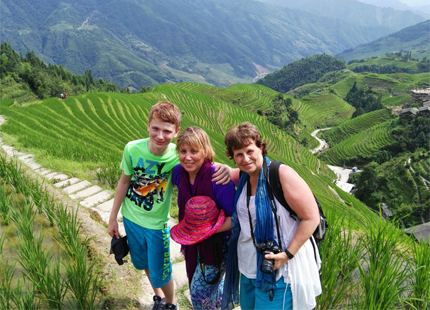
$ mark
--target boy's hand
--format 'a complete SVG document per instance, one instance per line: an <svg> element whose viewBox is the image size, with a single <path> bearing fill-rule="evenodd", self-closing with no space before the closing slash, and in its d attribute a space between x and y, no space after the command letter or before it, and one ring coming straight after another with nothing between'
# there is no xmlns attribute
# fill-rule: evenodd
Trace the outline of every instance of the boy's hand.
<svg viewBox="0 0 430 310"><path fill-rule="evenodd" d="M112 238L114 234L119 240L118 226L118 223L115 219L115 221L109 221L108 228L108 233Z"/></svg>
<svg viewBox="0 0 430 310"><path fill-rule="evenodd" d="M216 182L216 184L220 184L225 185L229 183L231 179L230 172L230 167L227 166L219 163L215 163L214 166L215 168L215 172L212 176L212 182Z"/></svg>

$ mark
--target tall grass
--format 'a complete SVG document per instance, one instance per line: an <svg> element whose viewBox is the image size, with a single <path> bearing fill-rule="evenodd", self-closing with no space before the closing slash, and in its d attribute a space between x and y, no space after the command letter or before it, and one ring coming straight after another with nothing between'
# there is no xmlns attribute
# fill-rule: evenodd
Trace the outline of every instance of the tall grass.
<svg viewBox="0 0 430 310"><path fill-rule="evenodd" d="M359 266L360 276L360 281L356 291L356 297L351 298L352 304L352 309L398 309L403 307L403 302L408 300L410 292L411 270L407 256L407 248L403 245L408 244L407 238L403 231L399 229L395 221L391 222L380 220L373 223L368 227L367 232L364 237L364 243L365 255L363 261Z"/></svg>
<svg viewBox="0 0 430 310"><path fill-rule="evenodd" d="M12 308L12 299L14 291L12 285L12 280L14 276L15 270L15 263L11 264L3 261L3 250L6 234L3 234L0 238L0 309L8 309Z"/></svg>
<svg viewBox="0 0 430 310"><path fill-rule="evenodd" d="M411 301L412 306L416 309L430 309L430 245L423 240L422 239L421 243L414 243L413 251L414 255L413 274L413 295L414 297Z"/></svg>
<svg viewBox="0 0 430 310"><path fill-rule="evenodd" d="M356 234L353 234L351 230L345 231L344 229L347 225L348 220L343 217L337 217L331 224L324 240L320 246L320 255L322 260L321 271L321 277L322 293L317 299L318 309L324 309L343 308L348 298L348 293L352 291L357 284L354 282L353 275L363 257L363 251L364 245L361 237Z"/></svg>
<svg viewBox="0 0 430 310"><path fill-rule="evenodd" d="M3 186L0 187L0 216L2 219L5 225L8 226L10 222L10 214L9 216L10 211L11 199L7 194L6 191L6 184L7 183L3 182Z"/></svg>
<svg viewBox="0 0 430 310"><path fill-rule="evenodd" d="M5 212L0 205L1 216L7 213L18 232L17 244L13 246L18 254L17 262L13 264L5 263L0 254L0 309L34 309L48 306L52 309L74 308L79 309L95 309L99 308L101 301L99 294L103 281L103 276L100 271L102 267L98 259L90 259L88 247L90 238L81 238L81 224L78 219L78 209L70 212L63 204L57 204L38 181L35 182L24 174L19 177L22 172L21 167L14 161L7 161L0 155L0 175L5 181L12 183L13 195L6 194L5 183L0 193L2 202L5 202ZM48 218L52 226L57 228L58 236L54 235L54 239L64 249L64 253L54 255L52 249L44 247L43 242L42 227L39 232L35 232L34 221L38 213L43 214ZM23 267L23 279L19 279L15 287L11 284L17 263ZM23 194L21 202L14 202L9 198L17 195L18 191ZM0 236L0 250L2 250L7 233ZM42 301L39 305L34 297Z"/></svg>

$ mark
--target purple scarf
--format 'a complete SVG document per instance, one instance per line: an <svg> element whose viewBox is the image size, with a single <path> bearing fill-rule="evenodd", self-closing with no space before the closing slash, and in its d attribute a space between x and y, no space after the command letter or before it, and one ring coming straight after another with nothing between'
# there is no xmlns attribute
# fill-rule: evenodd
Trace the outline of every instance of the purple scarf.
<svg viewBox="0 0 430 310"><path fill-rule="evenodd" d="M179 221L181 221L184 217L186 202L194 196L207 196L215 201L212 184L212 165L208 162L204 162L204 163L198 172L195 179L192 191L190 185L188 172L182 168L180 174L178 199L179 215ZM190 287L194 272L197 265L197 256L196 245L181 245L181 251L185 258L187 275ZM198 247L200 252L204 257L204 261L206 265L215 265L212 241L212 236L200 243Z"/></svg>

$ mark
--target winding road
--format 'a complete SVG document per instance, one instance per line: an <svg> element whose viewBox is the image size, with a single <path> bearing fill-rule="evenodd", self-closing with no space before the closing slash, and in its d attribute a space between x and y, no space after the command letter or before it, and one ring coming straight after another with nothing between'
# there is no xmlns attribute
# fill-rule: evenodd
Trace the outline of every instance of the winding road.
<svg viewBox="0 0 430 310"><path fill-rule="evenodd" d="M311 137L312 136L317 140L321 143L320 144L318 147L311 150L309 151L313 154L317 153L321 151L325 150L329 148L329 144L324 140L317 137L317 133L322 130L327 130L332 128L330 127L331 128L318 129L311 133Z"/></svg>

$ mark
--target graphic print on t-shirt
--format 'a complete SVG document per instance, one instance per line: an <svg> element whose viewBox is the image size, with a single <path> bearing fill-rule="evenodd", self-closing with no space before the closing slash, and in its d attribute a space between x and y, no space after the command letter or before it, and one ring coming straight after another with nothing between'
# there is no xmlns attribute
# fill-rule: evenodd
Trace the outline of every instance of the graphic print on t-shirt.
<svg viewBox="0 0 430 310"><path fill-rule="evenodd" d="M153 206L155 202L159 203L165 201L164 195L166 191L168 180L168 173L161 173L162 168L164 165L164 163L160 165L158 163L156 167L157 172L156 172L148 167L147 168L141 167L135 167L133 170L133 179L127 192L126 197L132 201L138 206L143 208L148 211L152 210Z"/></svg>

